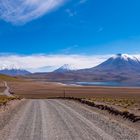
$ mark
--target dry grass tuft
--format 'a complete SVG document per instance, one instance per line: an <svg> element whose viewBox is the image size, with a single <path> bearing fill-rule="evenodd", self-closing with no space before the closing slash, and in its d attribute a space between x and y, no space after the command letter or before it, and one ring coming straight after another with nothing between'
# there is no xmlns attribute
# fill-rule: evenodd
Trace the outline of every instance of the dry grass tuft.
<svg viewBox="0 0 140 140"><path fill-rule="evenodd" d="M10 101L15 100L19 100L21 98L17 97L9 97L1 95L0 98L0 106L5 105Z"/></svg>

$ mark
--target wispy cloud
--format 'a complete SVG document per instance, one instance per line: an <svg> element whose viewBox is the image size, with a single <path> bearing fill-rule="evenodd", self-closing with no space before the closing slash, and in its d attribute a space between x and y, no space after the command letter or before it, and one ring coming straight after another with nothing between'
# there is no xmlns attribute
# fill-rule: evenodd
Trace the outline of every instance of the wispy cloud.
<svg viewBox="0 0 140 140"><path fill-rule="evenodd" d="M80 0L79 3L79 4L83 4L87 2L89 0Z"/></svg>
<svg viewBox="0 0 140 140"><path fill-rule="evenodd" d="M70 54L72 50L74 50L80 46L76 44L68 47L66 47L66 48L61 50L60 53L65 54Z"/></svg>
<svg viewBox="0 0 140 140"><path fill-rule="evenodd" d="M53 10L66 2L66 0L0 0L0 18L8 22L10 22L16 24L21 24L25 23L42 16L47 13Z"/></svg>
<svg viewBox="0 0 140 140"><path fill-rule="evenodd" d="M66 12L69 16L69 17L73 17L77 15L78 13L78 12L77 8L82 5L86 3L88 0L80 0L74 4L73 7L69 8L65 10Z"/></svg>
<svg viewBox="0 0 140 140"><path fill-rule="evenodd" d="M66 14L67 12L69 16L72 17L78 14L77 13L75 10L70 9L66 9Z"/></svg>
<svg viewBox="0 0 140 140"><path fill-rule="evenodd" d="M99 64L111 56L109 55L102 55L104 56L98 55L91 56L83 55L30 55L26 56L14 55L6 55L4 54L0 56L0 67L15 67L29 70L36 71L43 67L48 67L52 69L54 68L54 69L59 67L65 64L70 64L74 67L78 69L87 68L93 67Z"/></svg>

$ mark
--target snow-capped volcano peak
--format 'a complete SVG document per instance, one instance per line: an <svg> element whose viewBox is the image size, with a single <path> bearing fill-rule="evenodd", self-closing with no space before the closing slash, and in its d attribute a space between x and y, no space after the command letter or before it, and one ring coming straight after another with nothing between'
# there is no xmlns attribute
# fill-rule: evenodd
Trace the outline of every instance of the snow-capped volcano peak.
<svg viewBox="0 0 140 140"><path fill-rule="evenodd" d="M72 65L68 64L65 64L60 68L70 70L74 70L75 69Z"/></svg>
<svg viewBox="0 0 140 140"><path fill-rule="evenodd" d="M133 57L127 54L117 54L112 57L115 59L119 58L123 59L128 60L128 58L132 58Z"/></svg>
<svg viewBox="0 0 140 140"><path fill-rule="evenodd" d="M23 75L30 74L30 72L26 70L21 67L20 67L17 65L8 65L4 64L0 66L0 74L3 74L12 76Z"/></svg>
<svg viewBox="0 0 140 140"><path fill-rule="evenodd" d="M13 69L17 70L22 69L20 66L14 65L8 65L4 64L0 66L0 70L5 70L5 69L9 70L13 70Z"/></svg>
<svg viewBox="0 0 140 140"><path fill-rule="evenodd" d="M140 71L140 62L135 56L131 56L126 54L118 54L110 58L106 61L97 66L96 69L105 70L112 72L110 71L117 71L115 72L120 71L118 72L125 71Z"/></svg>
<svg viewBox="0 0 140 140"><path fill-rule="evenodd" d="M56 72L66 72L76 70L76 68L69 64L65 64L59 68L54 71Z"/></svg>
<svg viewBox="0 0 140 140"><path fill-rule="evenodd" d="M126 54L118 54L116 55L115 55L111 58L115 59L119 59L127 61L133 60L132 61L140 62L139 61L136 57Z"/></svg>

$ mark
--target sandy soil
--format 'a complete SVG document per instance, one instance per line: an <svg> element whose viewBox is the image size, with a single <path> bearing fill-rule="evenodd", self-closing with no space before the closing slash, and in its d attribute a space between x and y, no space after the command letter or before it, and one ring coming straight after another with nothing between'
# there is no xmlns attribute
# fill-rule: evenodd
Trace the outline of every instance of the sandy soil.
<svg viewBox="0 0 140 140"><path fill-rule="evenodd" d="M69 86L57 83L35 82L9 82L8 84L13 92L18 95L25 96L26 98L37 97L38 99L38 95L41 96L47 97L53 96L51 97L62 96L69 96L85 98L96 96L99 97L107 96L108 97L118 97L131 98L140 99L140 88L131 88L125 87L127 88L119 87L104 87L86 86Z"/></svg>
<svg viewBox="0 0 140 140"><path fill-rule="evenodd" d="M17 95L26 98L41 98L60 97L69 97L88 98L104 98L113 100L118 99L123 99L128 100L128 104L133 101L136 103L132 106L129 106L133 108L129 108L129 109L137 111L138 109L140 112L140 88L131 88L113 87L104 87L86 86L79 86L65 85L60 83L44 82L37 82L28 81L24 82L8 82L8 86L10 87L10 91L11 91Z"/></svg>

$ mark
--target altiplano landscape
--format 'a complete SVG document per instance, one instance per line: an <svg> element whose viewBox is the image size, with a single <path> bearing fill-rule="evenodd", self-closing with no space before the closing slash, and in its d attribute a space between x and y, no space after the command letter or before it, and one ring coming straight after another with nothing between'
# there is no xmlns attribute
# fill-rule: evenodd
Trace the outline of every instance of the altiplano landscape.
<svg viewBox="0 0 140 140"><path fill-rule="evenodd" d="M0 140L140 140L140 0L59 0L0 0Z"/></svg>
<svg viewBox="0 0 140 140"><path fill-rule="evenodd" d="M12 70L14 69L2 70L12 74L8 75L0 74L0 120L0 137L4 140L57 140L55 139L64 140L78 140L76 139L91 140L140 140L140 89L138 85L133 85L129 87L129 81L131 78L122 82L127 84L124 86L116 86L112 85L108 86L104 85L84 85L76 84L76 81L82 81L81 77L74 80L75 74L82 75L85 80L91 75L95 75L95 71L102 73L106 74L110 71L118 75L122 76L121 72L125 73L125 76L130 76L129 73L135 73L138 78L140 62L135 57L131 57L126 55L119 54L111 58L94 68L82 70L70 70L67 64L51 73L30 74L30 73L19 76L19 72L25 72L25 70ZM116 72L119 66L119 73ZM127 72L123 71L127 68ZM96 73L96 76L101 76ZM14 130L9 129L14 127Z"/></svg>
<svg viewBox="0 0 140 140"><path fill-rule="evenodd" d="M2 113L0 113L1 122L0 125L0 136L5 140L9 139L12 140L18 139L31 140L47 140L58 139L62 140L85 139L93 140L95 139L114 140L116 139L139 140L140 125L140 89L138 88L103 87L67 85L59 83L47 82L40 82L29 80L21 79L11 79L7 75L7 80L10 79L7 83L10 88L10 92L16 97L7 97L1 96L1 109ZM111 111L104 109L100 109L101 105L119 111L124 112L128 112L134 115L132 119L127 116L121 115L117 115ZM134 122L133 119L134 117L138 119L138 121ZM2 106L2 98L5 102ZM15 128L13 130L9 129L13 127Z"/></svg>

